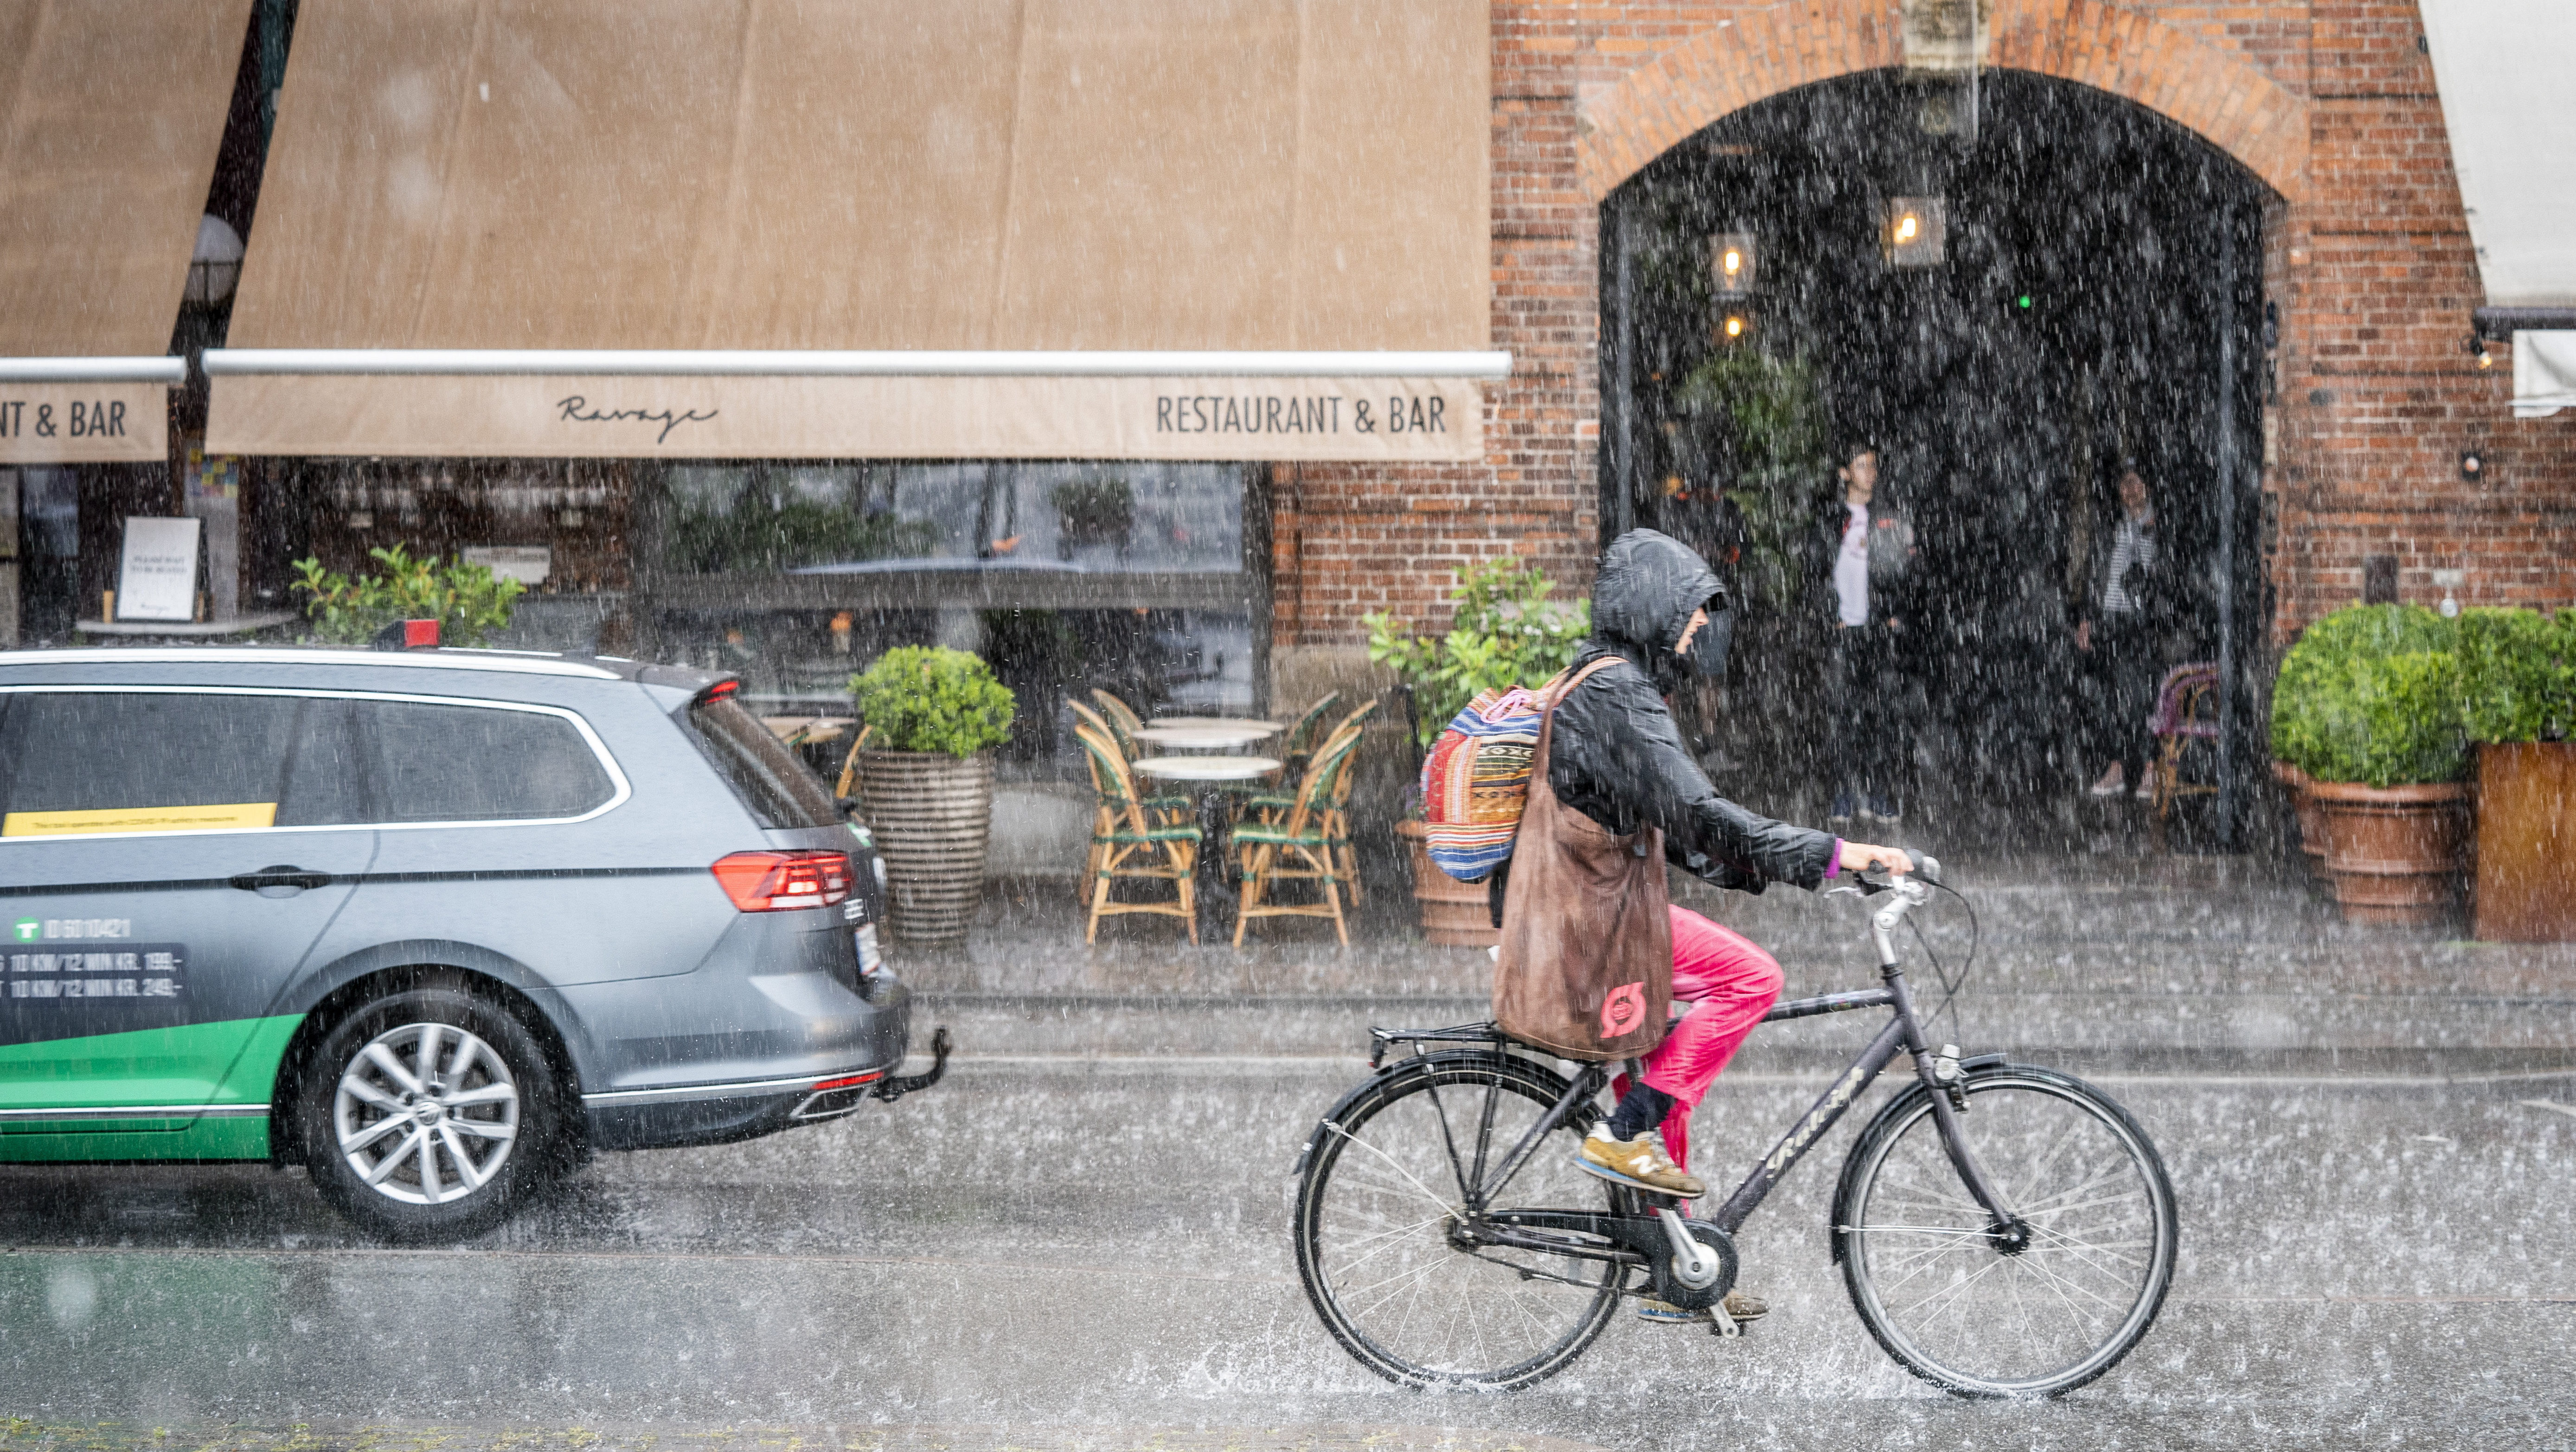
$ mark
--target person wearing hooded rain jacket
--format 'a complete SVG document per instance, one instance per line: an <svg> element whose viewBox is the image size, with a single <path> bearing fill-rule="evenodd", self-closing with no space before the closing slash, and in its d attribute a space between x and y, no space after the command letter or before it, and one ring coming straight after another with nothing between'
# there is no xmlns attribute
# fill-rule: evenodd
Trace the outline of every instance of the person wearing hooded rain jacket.
<svg viewBox="0 0 2576 1452"><path fill-rule="evenodd" d="M1615 539L1600 561L1592 598L1593 634L1576 656L1575 671L1609 655L1625 662L1593 673L1554 707L1547 782L1561 802L1619 836L1649 824L1662 829L1668 861L1720 886L1755 892L1776 881L1814 890L1846 868L1910 869L1905 853L1768 819L1721 796L1686 748L1665 699L1690 675L1722 675L1730 625L1726 589L1704 560L1679 542L1651 529L1635 529ZM1694 1198L1707 1188L1686 1170L1688 1117L1735 1051L1776 1000L1784 980L1775 959L1751 940L1677 905L1670 908L1674 962L1673 1000L1683 1014L1645 1062L1641 1080L1614 1085L1622 1096L1612 1115L1592 1130L1578 1153L1588 1165ZM1653 1321L1686 1322L1705 1315L1642 1299L1638 1314ZM1763 1313L1759 1300L1739 1292L1729 1295L1726 1308L1738 1321Z"/></svg>

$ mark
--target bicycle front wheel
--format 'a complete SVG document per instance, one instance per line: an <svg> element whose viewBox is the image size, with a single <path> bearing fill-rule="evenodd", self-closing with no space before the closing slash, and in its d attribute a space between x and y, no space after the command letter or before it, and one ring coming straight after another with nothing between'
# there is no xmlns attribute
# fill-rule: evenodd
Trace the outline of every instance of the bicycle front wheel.
<svg viewBox="0 0 2576 1452"><path fill-rule="evenodd" d="M1507 1390L1528 1386L1562 1369L1598 1337L1615 1311L1626 1267L1579 1252L1608 1253L1608 1244L1563 1234L1565 1253L1485 1242L1468 1186L1482 1183L1494 1206L1603 1211L1610 1187L1573 1168L1579 1145L1598 1109L1587 1101L1542 1140L1508 1180L1496 1185L1508 1156L1565 1092L1567 1083L1552 1072L1506 1053L1431 1055L1399 1064L1365 1084L1316 1127L1297 1196L1294 1231L1300 1279L1319 1316L1344 1348L1373 1371L1407 1387Z"/></svg>
<svg viewBox="0 0 2576 1452"><path fill-rule="evenodd" d="M1960 1127L1967 1149L2021 1224L2000 1226L1969 1192L1941 1137L1930 1093L1917 1085L1888 1104L1856 1142L1837 1197L1834 1242L1856 1310L1884 1349L1913 1373L1956 1394L1975 1397L2054 1396L2100 1377L2134 1347L2155 1320L2170 1283L2179 1235L2171 1183L2150 1139L2121 1105L2081 1079L2040 1068L2008 1066L1969 1077Z"/></svg>

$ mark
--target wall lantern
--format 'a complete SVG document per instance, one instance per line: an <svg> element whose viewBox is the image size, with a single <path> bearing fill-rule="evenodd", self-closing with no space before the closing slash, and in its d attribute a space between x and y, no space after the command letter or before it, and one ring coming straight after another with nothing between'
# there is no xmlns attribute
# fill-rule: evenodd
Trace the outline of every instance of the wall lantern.
<svg viewBox="0 0 2576 1452"><path fill-rule="evenodd" d="M231 297L238 280L246 247L232 226L212 215L201 216L201 220L183 294L185 303L200 307L212 307Z"/></svg>
<svg viewBox="0 0 2576 1452"><path fill-rule="evenodd" d="M1881 224L1882 249L1889 265L1897 267L1928 267L1941 265L1946 259L1946 211L1943 199L1936 197L1897 197L1885 203Z"/></svg>
<svg viewBox="0 0 2576 1452"><path fill-rule="evenodd" d="M1717 328L1718 340L1722 342L1739 342L1752 331L1752 320L1748 311L1737 307L1726 312Z"/></svg>
<svg viewBox="0 0 2576 1452"><path fill-rule="evenodd" d="M1754 290L1757 271L1757 259L1754 234L1746 232L1712 234L1709 240L1711 278L1718 296L1726 298L1748 297Z"/></svg>

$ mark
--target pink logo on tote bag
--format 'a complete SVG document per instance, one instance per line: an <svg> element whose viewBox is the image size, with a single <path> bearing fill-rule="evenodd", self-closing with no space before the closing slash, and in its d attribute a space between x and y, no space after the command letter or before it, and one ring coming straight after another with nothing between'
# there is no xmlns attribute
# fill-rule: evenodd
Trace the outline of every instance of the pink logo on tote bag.
<svg viewBox="0 0 2576 1452"><path fill-rule="evenodd" d="M1610 991L1603 1006L1601 1023L1603 1038L1617 1038L1635 1029L1643 1021L1645 1006L1642 980L1618 986Z"/></svg>

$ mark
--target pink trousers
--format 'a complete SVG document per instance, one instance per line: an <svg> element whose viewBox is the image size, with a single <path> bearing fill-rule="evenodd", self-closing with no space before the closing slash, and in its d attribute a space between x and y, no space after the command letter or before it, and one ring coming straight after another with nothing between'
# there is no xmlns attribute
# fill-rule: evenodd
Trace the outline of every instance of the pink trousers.
<svg viewBox="0 0 2576 1452"><path fill-rule="evenodd" d="M1674 957L1673 1000L1682 1014L1663 1042L1644 1059L1644 1082L1678 1101L1661 1128L1674 1162L1688 1166L1688 1117L1746 1037L1777 1000L1784 984L1783 972L1770 954L1741 935L1681 907L1669 908ZM1630 1084L1624 1073L1614 1081L1614 1092L1624 1096Z"/></svg>

